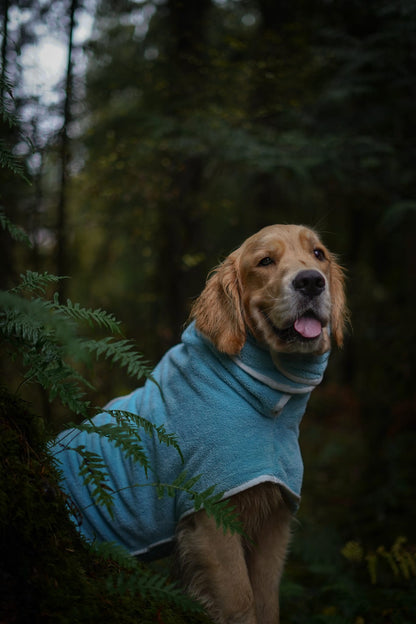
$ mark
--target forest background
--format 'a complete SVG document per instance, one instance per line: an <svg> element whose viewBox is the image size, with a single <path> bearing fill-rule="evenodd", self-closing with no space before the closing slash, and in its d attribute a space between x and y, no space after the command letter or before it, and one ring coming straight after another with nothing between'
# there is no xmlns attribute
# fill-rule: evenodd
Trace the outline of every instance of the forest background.
<svg viewBox="0 0 416 624"><path fill-rule="evenodd" d="M314 394L300 432L305 464L304 495L286 580L287 606L301 614L313 608L326 621L367 621L410 622L395 603L396 589L414 590L414 580L391 564L406 537L406 553L415 560L416 503L414 493L416 431L414 286L416 275L416 4L410 0L188 0L12 2L3 0L1 100L19 121L11 128L3 118L1 138L23 165L29 185L4 167L0 171L0 202L8 218L25 229L33 245L29 251L0 232L0 287L9 289L27 268L71 277L60 283L60 297L114 312L146 357L154 364L179 338L193 299L201 291L208 271L248 236L271 222L303 223L316 228L347 270L347 290L352 322L343 351L333 353L324 384ZM66 45L68 62L65 73L49 100L31 90L24 78L24 52L48 31ZM97 363L94 375L96 405L132 389L132 382L119 370ZM21 390L56 431L69 416L30 385ZM352 566L363 590L351 608L350 619L336 619L347 608L345 564ZM13 390L20 384L12 363L4 358L1 373ZM74 33L87 15L94 19L91 34L79 43ZM384 573L373 577L369 561L385 561Z"/></svg>

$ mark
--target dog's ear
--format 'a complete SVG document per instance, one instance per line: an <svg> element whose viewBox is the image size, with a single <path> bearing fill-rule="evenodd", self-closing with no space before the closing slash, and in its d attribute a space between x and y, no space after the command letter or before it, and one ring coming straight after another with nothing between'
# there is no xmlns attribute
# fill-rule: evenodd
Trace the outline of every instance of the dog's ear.
<svg viewBox="0 0 416 624"><path fill-rule="evenodd" d="M197 328L210 339L219 351L232 355L240 352L245 342L246 336L245 325L241 308L240 288L236 263L237 257L235 253L227 257L225 261L214 270L208 279L205 287L201 294L195 302L191 311L191 318L195 319Z"/></svg>
<svg viewBox="0 0 416 624"><path fill-rule="evenodd" d="M342 347L344 334L345 325L348 318L348 314L346 306L346 301L344 285L345 283L344 272L342 268L337 262L333 255L331 259L330 284L330 288L332 304L331 319L331 332L338 347Z"/></svg>

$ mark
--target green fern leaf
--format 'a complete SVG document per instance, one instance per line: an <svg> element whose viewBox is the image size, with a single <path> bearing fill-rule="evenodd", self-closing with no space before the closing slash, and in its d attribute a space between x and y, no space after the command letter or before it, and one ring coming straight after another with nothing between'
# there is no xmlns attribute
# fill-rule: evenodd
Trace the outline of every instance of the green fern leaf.
<svg viewBox="0 0 416 624"><path fill-rule="evenodd" d="M32 247L32 243L27 235L24 230L17 226L8 219L2 209L0 209L0 224L3 230L8 231L11 237L18 242L22 242L29 247ZM0 139L0 163L3 167L7 166L7 157L5 161L5 155L2 151L2 142ZM11 169L11 166L7 167Z"/></svg>
<svg viewBox="0 0 416 624"><path fill-rule="evenodd" d="M159 497L167 496L174 497L177 491L185 492L192 500L196 511L204 507L207 514L214 518L218 527L222 527L224 532L236 533L244 535L243 526L229 500L223 499L224 493L223 491L216 492L216 486L214 485L201 492L196 491L194 488L201 475L192 478L188 478L186 470L181 472L175 480L169 484L159 482L151 485L157 487L157 492Z"/></svg>
<svg viewBox="0 0 416 624"><path fill-rule="evenodd" d="M12 109L11 105L14 101L13 88L14 86L11 80L2 72L2 75L0 75L0 112L3 122L9 125L10 128L17 126L19 123L19 119Z"/></svg>
<svg viewBox="0 0 416 624"><path fill-rule="evenodd" d="M146 434L151 435L156 432L159 443L164 444L167 446L173 446L177 451L183 463L183 456L177 440L177 435L172 433L167 433L164 425L156 425L150 421L138 415L122 410L109 410L101 410L111 415L115 418L117 423L122 424L126 421L129 421L142 428Z"/></svg>
<svg viewBox="0 0 416 624"><path fill-rule="evenodd" d="M167 577L153 572L138 568L136 572L130 573L119 572L116 577L110 578L107 583L107 590L110 595L129 593L151 599L161 603L168 602L189 613L199 613L203 612L202 606L191 598L183 593L181 589Z"/></svg>
<svg viewBox="0 0 416 624"><path fill-rule="evenodd" d="M22 293L33 293L44 294L48 286L56 283L63 279L68 279L65 277L59 277L45 272L42 274L28 270L25 274L20 274L21 282L17 287L10 290L11 293L19 294Z"/></svg>
<svg viewBox="0 0 416 624"><path fill-rule="evenodd" d="M121 334L121 323L117 321L113 314L108 313L101 309L96 310L84 308L77 303L74 304L69 298L64 306L58 303L58 293L55 293L54 300L54 309L69 318L79 321L85 322L92 327L95 325L108 330L113 333Z"/></svg>
<svg viewBox="0 0 416 624"><path fill-rule="evenodd" d="M121 448L125 457L129 458L143 466L146 476L150 467L150 463L141 443L141 439L137 427L132 427L125 423L108 423L101 425L97 425L91 420L75 426L73 428L90 434L94 433L110 440L117 447Z"/></svg>
<svg viewBox="0 0 416 624"><path fill-rule="evenodd" d="M21 178L29 184L31 183L25 174L25 168L22 162L10 151L9 147L3 139L0 139L0 167L8 169ZM23 242L24 239L19 237L20 238L15 239ZM9 233L13 236L12 232Z"/></svg>
<svg viewBox="0 0 416 624"><path fill-rule="evenodd" d="M121 567L128 570L138 570L138 562L136 558L132 556L128 550L123 546L115 542L95 542L91 544L91 548L95 554L105 559L110 559L115 562Z"/></svg>
<svg viewBox="0 0 416 624"><path fill-rule="evenodd" d="M91 387L91 383L64 360L69 352L74 352L77 341L74 327L54 313L49 301L35 299L30 301L13 293L0 292L0 333L12 346L16 346L24 368L26 381L35 381L49 391L51 399L59 397L63 403L76 413L86 417L90 405L83 400L84 392L80 386Z"/></svg>
<svg viewBox="0 0 416 624"><path fill-rule="evenodd" d="M140 379L144 377L151 378L151 373L153 369L140 353L136 352L132 341L125 339L116 341L111 337L107 337L100 340L86 340L82 342L82 347L89 352L95 353L97 358L102 357L109 360L114 364L126 369L128 374L136 379Z"/></svg>
<svg viewBox="0 0 416 624"><path fill-rule="evenodd" d="M91 495L95 504L105 507L113 519L113 507L114 503L113 496L113 491L108 484L108 474L102 458L97 454L87 450L84 445L80 445L71 449L79 454L82 459L79 471L79 475L83 479L83 483L91 488Z"/></svg>

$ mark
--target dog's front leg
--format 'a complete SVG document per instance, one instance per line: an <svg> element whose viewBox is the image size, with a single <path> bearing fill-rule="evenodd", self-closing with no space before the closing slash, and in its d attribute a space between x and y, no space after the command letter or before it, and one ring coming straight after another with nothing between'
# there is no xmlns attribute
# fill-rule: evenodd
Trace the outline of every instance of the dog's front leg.
<svg viewBox="0 0 416 624"><path fill-rule="evenodd" d="M224 533L221 527L217 528L215 520L203 511L199 511L191 517L183 521L178 529L177 544L179 563L182 579L189 593L202 603L213 620L219 624L257 624L253 593L248 573L241 537L236 534Z"/></svg>
<svg viewBox="0 0 416 624"><path fill-rule="evenodd" d="M250 550L248 560L248 567L255 600L257 621L262 624L279 624L279 587L290 537L290 531L292 515L283 503L278 509L273 511L264 521L254 540L254 544Z"/></svg>

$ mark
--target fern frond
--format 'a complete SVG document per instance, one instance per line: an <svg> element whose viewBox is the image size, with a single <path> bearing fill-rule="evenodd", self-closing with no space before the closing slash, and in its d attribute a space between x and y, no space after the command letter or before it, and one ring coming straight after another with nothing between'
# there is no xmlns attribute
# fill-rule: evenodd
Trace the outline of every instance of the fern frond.
<svg viewBox="0 0 416 624"><path fill-rule="evenodd" d="M151 378L151 373L153 369L140 353L135 350L134 343L128 339L116 340L112 337L107 337L100 340L86 340L82 342L82 347L88 351L96 354L96 357L103 357L120 366L126 369L129 376L134 377L139 380L144 377Z"/></svg>
<svg viewBox="0 0 416 624"><path fill-rule="evenodd" d="M107 438L113 442L115 446L121 448L125 457L137 462L143 467L147 478L151 466L143 447L140 432L142 430L149 435L156 434L158 438L159 443L168 446L174 446L183 461L183 457L177 439L176 435L167 433L163 425L159 426L141 417L129 412L118 410L97 410L98 411L107 413L114 417L115 421L97 426L92 419L79 424L70 424L71 429L85 432L88 434L94 433Z"/></svg>
<svg viewBox="0 0 416 624"><path fill-rule="evenodd" d="M23 179L30 184L29 180L25 174L25 169L24 165L21 160L12 153L9 148L6 142L2 139L0 139L0 165L2 168L9 169L13 173Z"/></svg>
<svg viewBox="0 0 416 624"><path fill-rule="evenodd" d="M159 482L155 484L159 499L166 496L174 497L177 491L181 491L186 493L192 498L194 498L196 493L193 489L195 485L200 479L202 475L197 475L196 477L188 478L187 470L183 470L173 482L168 484Z"/></svg>
<svg viewBox="0 0 416 624"><path fill-rule="evenodd" d="M90 382L64 360L65 353L60 346L49 343L44 343L36 349L21 352L23 364L28 369L25 375L27 380L35 381L47 390L51 401L57 398L74 413L87 418L89 413L90 403L85 398L85 391L83 387L93 388Z"/></svg>
<svg viewBox="0 0 416 624"><path fill-rule="evenodd" d="M200 493L193 488L202 475L188 478L186 471L182 471L172 484L159 483L152 484L157 488L158 496L161 497L166 495L173 497L177 491L185 492L192 500L196 511L203 507L207 514L215 519L217 526L223 528L224 533L229 532L232 534L237 533L244 536L243 526L236 513L234 508L227 499L223 499L224 492L215 492L217 486L213 485Z"/></svg>
<svg viewBox="0 0 416 624"><path fill-rule="evenodd" d="M2 122L9 125L9 128L18 127L20 122L19 118L13 110L11 105L14 101L13 90L13 84L4 73L0 78L0 113ZM9 145L2 139L0 139L0 166L4 168L8 169L30 184L29 180L25 174L25 168L23 162L17 157L13 153ZM21 140L29 144L33 151L33 144L27 136L18 131Z"/></svg>
<svg viewBox="0 0 416 624"><path fill-rule="evenodd" d="M17 226L7 218L3 210L4 209L0 209L0 224L3 230L7 231L13 239L19 242L23 243L29 247L32 247L32 244L29 238L22 228ZM6 166L4 161L5 155L2 151L2 142L0 139L0 163L2 166Z"/></svg>
<svg viewBox="0 0 416 624"><path fill-rule="evenodd" d="M53 304L47 300L41 299L33 299L29 300L13 292L0 291L0 326L3 332L7 334L33 342L40 338L40 334L36 332L36 328L41 329L41 335L49 337L53 334L63 340L71 336L75 336L74 326L69 323L64 323L61 317L53 313ZM31 334L32 329L35 333Z"/></svg>
<svg viewBox="0 0 416 624"><path fill-rule="evenodd" d="M81 456L82 460L79 471L79 474L85 485L91 487L91 496L96 504L105 507L113 519L113 507L114 503L113 496L113 490L108 484L108 475L106 466L101 456L86 449L84 444L72 449Z"/></svg>
<svg viewBox="0 0 416 624"><path fill-rule="evenodd" d="M372 585L378 584L379 569L385 561L384 570L389 570L397 580L412 581L416 576L416 555L413 547L406 547L407 539L403 536L398 536L390 549L382 545L377 548L376 551L371 551L364 555L364 550L359 542L351 541L347 543L341 551L342 555L349 561L359 565L362 561L366 562L369 576Z"/></svg>
<svg viewBox="0 0 416 624"><path fill-rule="evenodd" d="M107 583L107 589L110 594L117 594L129 592L133 595L139 594L143 597L152 599L160 603L170 602L172 604L189 613L202 613L203 609L201 605L188 596L173 582L168 577L139 568L136 572L130 573L119 572L116 576L109 579Z"/></svg>
<svg viewBox="0 0 416 624"><path fill-rule="evenodd" d="M173 603L182 610L188 613L199 613L203 612L202 606L184 593L169 577L155 572L140 565L135 557L131 556L125 548L113 542L96 543L90 547L99 556L113 561L124 570L119 570L116 575L111 575L106 585L108 591L111 595L129 592L133 595L140 594L142 597L152 599L163 604L167 602Z"/></svg>
<svg viewBox="0 0 416 624"><path fill-rule="evenodd" d="M74 327L69 323L53 313L50 302L36 299L31 301L12 293L0 292L0 335L12 345L17 347L20 356L25 370L25 380L30 381L35 381L49 391L51 400L57 397L74 412L87 417L89 405L84 399L84 392L80 386L92 387L87 380L67 363L65 359L68 353L75 350L77 342Z"/></svg>
<svg viewBox="0 0 416 624"><path fill-rule="evenodd" d="M16 294L32 293L45 294L48 286L56 283L63 279L68 279L65 277L58 277L47 272L41 273L43 274L29 270L24 274L20 274L21 283L17 286L9 291L10 292Z"/></svg>
<svg viewBox="0 0 416 624"><path fill-rule="evenodd" d="M149 460L143 448L137 427L129 426L127 422L121 423L108 423L100 425L96 425L91 419L79 425L74 425L72 428L91 434L94 433L110 440L116 447L120 447L123 453L124 457L129 458L138 463L143 467L147 478L147 476L150 465Z"/></svg>
<svg viewBox="0 0 416 624"><path fill-rule="evenodd" d="M9 78L5 75L0 75L0 112L3 122L8 124L10 128L17 126L19 121L17 115L11 110L10 103L14 101L13 90L13 84ZM7 92L8 98L4 97Z"/></svg>
<svg viewBox="0 0 416 624"><path fill-rule="evenodd" d="M213 517L216 522L217 528L223 527L222 528L225 535L228 531L232 534L237 533L244 536L246 539L250 539L245 535L242 522L239 519L234 506L227 499L223 500L219 500L219 494L212 495L208 494L206 498L200 495L194 498L195 509L203 507L208 515Z"/></svg>
<svg viewBox="0 0 416 624"><path fill-rule="evenodd" d="M186 471L182 471L172 483L150 482L134 484L130 487L155 487L159 497L167 496L174 497L177 492L183 492L188 495L193 502L196 512L203 507L207 514L214 518L218 527L222 527L224 532L236 533L244 535L243 526L229 500L223 500L224 492L215 492L216 486L212 486L201 492L196 490L195 486L201 475L189 478ZM152 468L140 442L141 441L137 433L137 428L121 427L113 423L97 426L91 421L76 425L71 425L71 433L74 429L96 434L109 438L116 446L121 448L125 456L139 462L144 468L146 476ZM95 504L104 505L112 515L112 497L118 490L114 491L106 484L108 475L106 467L101 457L86 450L84 444L77 447L67 447L78 453L82 459L81 468L79 474L84 480L84 485L89 485L93 488L91 494ZM61 442L64 446L64 437Z"/></svg>
<svg viewBox="0 0 416 624"><path fill-rule="evenodd" d="M132 556L126 548L120 544L115 542L95 542L90 545L93 552L100 557L106 559L110 559L125 569L130 570L138 570L138 563L136 558Z"/></svg>
<svg viewBox="0 0 416 624"><path fill-rule="evenodd" d="M78 322L79 321L86 322L90 327L97 326L106 329L113 333L122 334L120 326L121 326L121 322L116 320L115 316L100 309L95 310L82 307L77 303L73 303L69 298L64 305L59 304L57 292L54 297L54 310L61 313L65 316Z"/></svg>
<svg viewBox="0 0 416 624"><path fill-rule="evenodd" d="M140 571L136 579L131 578L129 582L140 580L138 591L142 596L152 598L162 603L165 601L172 603L184 611L191 613L203 613L203 607L189 596L185 594L177 585L166 577L150 571L146 572Z"/></svg>
<svg viewBox="0 0 416 624"><path fill-rule="evenodd" d="M149 435L156 433L159 443L174 447L180 456L183 463L183 456L177 439L177 435L172 433L167 433L164 425L156 425L150 421L136 414L122 410L106 410L101 410L113 416L118 424L122 424L126 421L130 421L136 426L143 428L144 432Z"/></svg>

